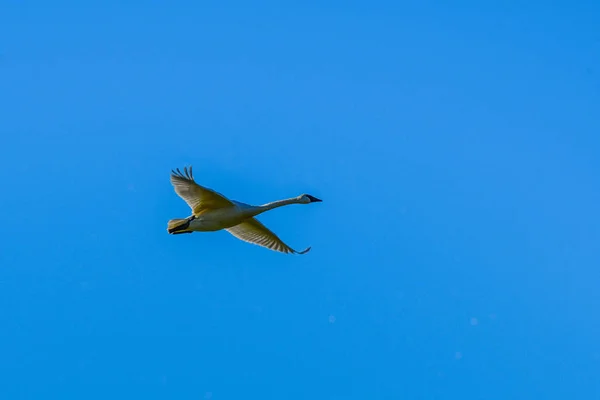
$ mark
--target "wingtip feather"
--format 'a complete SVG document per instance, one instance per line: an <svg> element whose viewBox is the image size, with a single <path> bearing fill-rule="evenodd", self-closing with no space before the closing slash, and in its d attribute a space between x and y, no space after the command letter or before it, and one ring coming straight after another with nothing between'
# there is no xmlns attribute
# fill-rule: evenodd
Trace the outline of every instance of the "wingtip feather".
<svg viewBox="0 0 600 400"><path fill-rule="evenodd" d="M299 252L296 252L301 255L304 254L308 253L311 249L311 247L307 247L306 249Z"/></svg>
<svg viewBox="0 0 600 400"><path fill-rule="evenodd" d="M172 169L171 172L172 176L193 181L194 180L192 170L192 166L186 167L188 166L184 167L183 171L182 172L180 168Z"/></svg>

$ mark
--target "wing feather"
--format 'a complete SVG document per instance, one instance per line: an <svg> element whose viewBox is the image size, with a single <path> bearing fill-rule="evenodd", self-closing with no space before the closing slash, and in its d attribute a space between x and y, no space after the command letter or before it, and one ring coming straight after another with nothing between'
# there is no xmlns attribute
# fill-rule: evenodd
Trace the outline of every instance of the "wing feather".
<svg viewBox="0 0 600 400"><path fill-rule="evenodd" d="M189 169L185 166L183 173L178 168L171 172L170 179L175 191L190 207L193 213L197 216L207 209L215 209L233 206L233 203L224 196L210 189L197 184L193 177L192 168L190 165Z"/></svg>
<svg viewBox="0 0 600 400"><path fill-rule="evenodd" d="M271 250L281 252L286 254L291 253L300 254L304 254L312 248L309 247L302 251L298 252L287 245L276 235L255 218L250 218L238 225L225 229L232 235L243 241L267 248Z"/></svg>

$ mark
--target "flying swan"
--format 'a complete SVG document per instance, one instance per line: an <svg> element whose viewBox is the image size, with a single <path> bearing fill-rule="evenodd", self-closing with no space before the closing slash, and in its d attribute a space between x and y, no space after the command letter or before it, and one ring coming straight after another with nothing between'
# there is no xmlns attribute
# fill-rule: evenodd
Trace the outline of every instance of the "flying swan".
<svg viewBox="0 0 600 400"><path fill-rule="evenodd" d="M311 246L302 251L297 251L288 246L276 235L254 217L269 210L292 204L306 204L323 201L307 193L293 198L276 201L259 206L254 206L232 200L210 189L197 184L193 177L191 165L188 170L186 166L183 173L178 169L171 171L170 179L175 191L192 209L192 215L184 219L169 219L167 229L169 234L179 234L197 232L210 232L224 229L237 238L246 242L265 247L272 250L284 253L304 254L311 250Z"/></svg>

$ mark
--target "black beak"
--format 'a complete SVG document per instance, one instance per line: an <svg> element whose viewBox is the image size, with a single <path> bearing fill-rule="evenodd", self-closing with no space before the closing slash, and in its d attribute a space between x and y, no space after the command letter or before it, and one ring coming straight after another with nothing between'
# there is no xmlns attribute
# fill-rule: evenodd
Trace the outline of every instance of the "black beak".
<svg viewBox="0 0 600 400"><path fill-rule="evenodd" d="M310 200L312 202L322 202L322 200L310 195L307 195L307 196Z"/></svg>

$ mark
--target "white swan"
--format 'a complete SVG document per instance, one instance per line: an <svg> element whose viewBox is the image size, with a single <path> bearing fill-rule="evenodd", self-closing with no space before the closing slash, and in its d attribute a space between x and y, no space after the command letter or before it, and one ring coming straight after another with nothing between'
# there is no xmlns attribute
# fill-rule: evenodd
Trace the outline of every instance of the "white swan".
<svg viewBox="0 0 600 400"><path fill-rule="evenodd" d="M291 248L254 217L269 210L291 204L306 204L323 201L313 196L306 194L293 198L276 201L260 206L254 206L228 199L224 196L210 189L197 184L194 180L191 165L189 169L185 166L183 174L179 169L172 171L170 179L175 191L192 209L192 215L184 219L172 219L168 221L168 233L173 234L191 233L195 231L202 232L216 231L224 229L234 236L241 240L287 254L292 253L303 254L309 251L311 247L299 252Z"/></svg>

